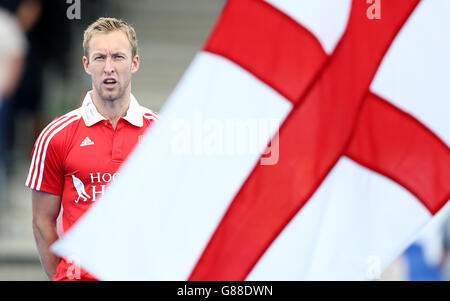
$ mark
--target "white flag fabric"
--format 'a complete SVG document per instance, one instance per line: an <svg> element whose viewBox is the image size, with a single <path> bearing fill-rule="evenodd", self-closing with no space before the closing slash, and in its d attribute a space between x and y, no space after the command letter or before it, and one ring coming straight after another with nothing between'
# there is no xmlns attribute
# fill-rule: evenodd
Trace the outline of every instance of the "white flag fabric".
<svg viewBox="0 0 450 301"><path fill-rule="evenodd" d="M384 1L379 5L349 0L291 1L229 0L205 46L196 56L160 114L162 120L152 128L140 146L121 169L119 178L108 188L103 197L53 248L57 254L77 260L83 268L103 280L352 280L374 279L413 241L417 234L448 202L450 195L450 128L447 118L450 108L450 93L446 87L450 76L450 41L441 37L450 36L449 5L446 0L424 0Z"/></svg>

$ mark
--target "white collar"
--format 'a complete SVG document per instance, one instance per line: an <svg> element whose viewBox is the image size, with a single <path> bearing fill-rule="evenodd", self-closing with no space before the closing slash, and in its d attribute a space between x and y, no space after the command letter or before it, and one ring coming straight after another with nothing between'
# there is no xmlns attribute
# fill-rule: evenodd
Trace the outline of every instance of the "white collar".
<svg viewBox="0 0 450 301"><path fill-rule="evenodd" d="M82 114L85 124L89 127L95 124L100 121L107 119L99 113L94 104L91 95L92 91L88 91L83 101L82 106ZM126 114L123 118L132 124L138 127L143 127L143 115L144 113L139 104L135 98L131 93L130 96L130 104Z"/></svg>

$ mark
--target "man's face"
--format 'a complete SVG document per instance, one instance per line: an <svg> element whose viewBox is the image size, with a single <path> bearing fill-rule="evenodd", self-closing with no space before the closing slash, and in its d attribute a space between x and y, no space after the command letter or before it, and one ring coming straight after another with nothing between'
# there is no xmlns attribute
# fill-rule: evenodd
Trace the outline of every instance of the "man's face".
<svg viewBox="0 0 450 301"><path fill-rule="evenodd" d="M89 58L83 57L83 62L86 72L91 75L94 92L102 99L112 101L122 98L126 92L131 92L131 76L138 70L139 64L139 56L132 57L132 50L126 34L121 31L114 31L109 33L98 33L93 35L89 43L88 54Z"/></svg>

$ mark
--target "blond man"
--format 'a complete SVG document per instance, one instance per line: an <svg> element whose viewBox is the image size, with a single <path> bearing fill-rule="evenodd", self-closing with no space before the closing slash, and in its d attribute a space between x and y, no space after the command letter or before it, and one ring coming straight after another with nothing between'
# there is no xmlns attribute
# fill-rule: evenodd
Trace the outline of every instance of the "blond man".
<svg viewBox="0 0 450 301"><path fill-rule="evenodd" d="M71 258L59 258L50 251L50 245L58 238L57 219L62 210L62 232L68 231L75 223L105 192L105 188L119 176L117 171L145 132L158 118L156 113L140 105L131 93L131 76L139 70L138 48L135 30L124 21L113 18L100 18L86 29L83 42L84 54L82 60L85 71L91 76L92 90L87 93L81 107L55 119L44 129L36 141L32 154L32 160L26 184L31 190L33 213L33 230L42 265L49 279L54 280L96 280L95 276L81 269L73 263ZM83 198L80 198L80 187L83 187Z"/></svg>

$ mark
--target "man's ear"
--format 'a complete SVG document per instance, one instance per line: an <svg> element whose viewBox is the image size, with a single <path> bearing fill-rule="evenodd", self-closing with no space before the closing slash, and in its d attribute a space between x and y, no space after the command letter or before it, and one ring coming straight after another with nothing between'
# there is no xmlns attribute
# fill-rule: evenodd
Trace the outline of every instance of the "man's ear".
<svg viewBox="0 0 450 301"><path fill-rule="evenodd" d="M138 71L140 62L140 59L138 55L135 55L132 62L131 72L134 73Z"/></svg>
<svg viewBox="0 0 450 301"><path fill-rule="evenodd" d="M91 75L91 72L89 70L89 61L87 57L85 56L83 56L82 60L85 71L87 74Z"/></svg>

